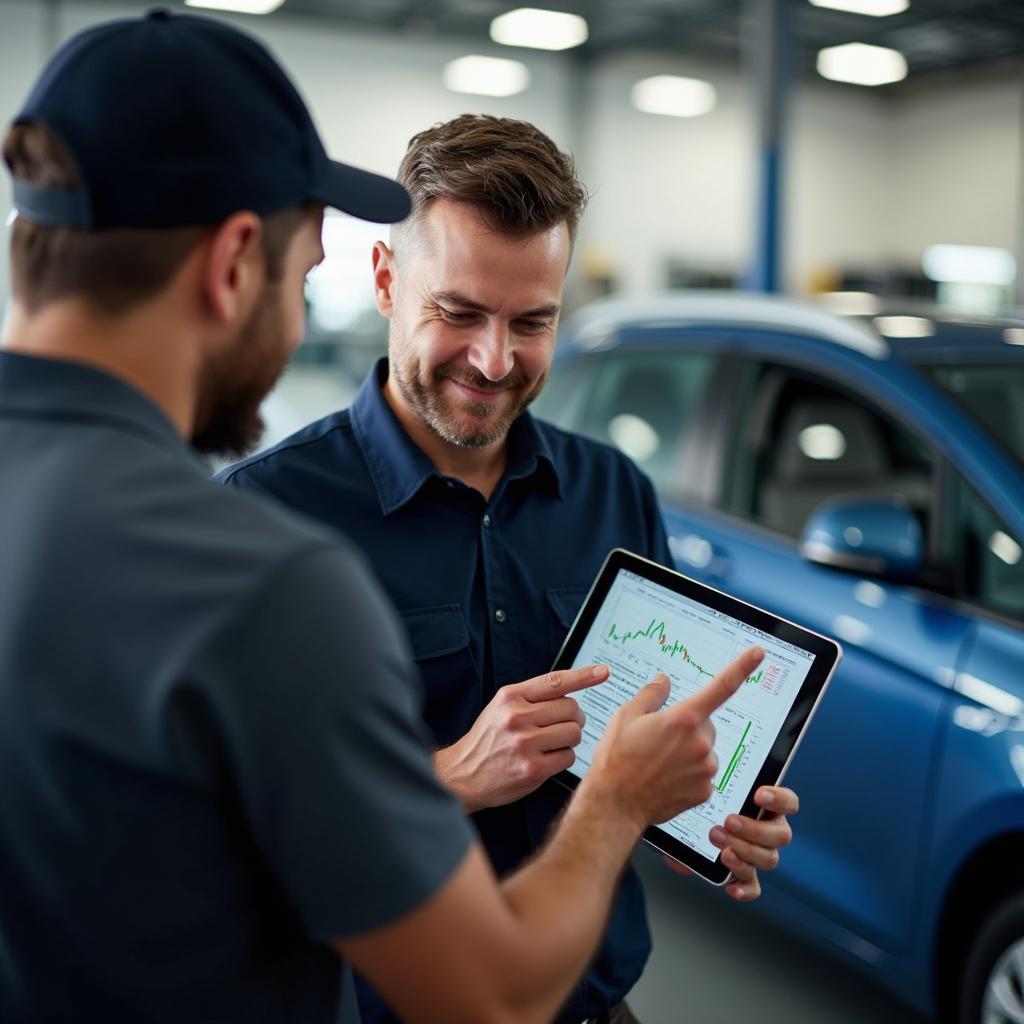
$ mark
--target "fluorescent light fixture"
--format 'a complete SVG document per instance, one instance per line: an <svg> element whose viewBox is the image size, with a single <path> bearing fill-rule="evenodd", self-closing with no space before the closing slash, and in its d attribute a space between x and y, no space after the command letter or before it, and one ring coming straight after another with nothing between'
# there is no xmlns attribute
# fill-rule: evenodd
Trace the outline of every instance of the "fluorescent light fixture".
<svg viewBox="0 0 1024 1024"><path fill-rule="evenodd" d="M281 7L286 0L185 0L186 6L197 8L227 11L237 13L244 13L256 15L263 15L271 13Z"/></svg>
<svg viewBox="0 0 1024 1024"><path fill-rule="evenodd" d="M822 461L834 461L840 459L845 453L847 449L846 439L842 432L832 424L824 423L819 423L804 428L799 435L798 444L802 452L810 459Z"/></svg>
<svg viewBox="0 0 1024 1024"><path fill-rule="evenodd" d="M1024 345L1024 329L1020 328L1008 328L1004 330L1004 340L1007 344L1018 345Z"/></svg>
<svg viewBox="0 0 1024 1024"><path fill-rule="evenodd" d="M526 66L518 61L475 55L469 55L449 62L444 68L443 77L445 87L456 92L499 97L511 96L524 91L529 83L529 72Z"/></svg>
<svg viewBox="0 0 1024 1024"><path fill-rule="evenodd" d="M1024 552L1018 543L1006 533L997 529L990 537L988 543L989 550L1004 563L1013 567L1019 563Z"/></svg>
<svg viewBox="0 0 1024 1024"><path fill-rule="evenodd" d="M901 13L907 10L910 5L909 0L810 0L810 4L817 7L875 17L885 17Z"/></svg>
<svg viewBox="0 0 1024 1024"><path fill-rule="evenodd" d="M879 298L872 293L861 291L838 291L820 294L819 301L831 311L843 315L874 315L880 312L881 306Z"/></svg>
<svg viewBox="0 0 1024 1024"><path fill-rule="evenodd" d="M568 49L582 44L588 39L588 26L586 20L578 15L534 8L520 8L508 12L493 19L490 28L490 38L499 44L555 51Z"/></svg>
<svg viewBox="0 0 1024 1024"><path fill-rule="evenodd" d="M671 75L658 75L638 81L632 86L631 97L633 105L642 112L679 117L697 117L710 112L716 105L717 95L713 86L706 81Z"/></svg>
<svg viewBox="0 0 1024 1024"><path fill-rule="evenodd" d="M911 316L880 316L874 318L873 323L880 334L890 338L908 339L929 337L934 334L934 322L927 318Z"/></svg>
<svg viewBox="0 0 1024 1024"><path fill-rule="evenodd" d="M608 435L616 446L631 458L639 462L643 462L652 456L660 446L660 437L651 424L643 418L630 414L621 414L614 417L608 424Z"/></svg>
<svg viewBox="0 0 1024 1024"><path fill-rule="evenodd" d="M899 51L857 42L852 42L820 50L817 57L817 70L822 77L835 81L868 86L879 86L900 81L907 76L907 61Z"/></svg>
<svg viewBox="0 0 1024 1024"><path fill-rule="evenodd" d="M9 213L6 219L6 226L9 227L14 224L17 217L17 210L14 208L12 208Z"/></svg>
<svg viewBox="0 0 1024 1024"><path fill-rule="evenodd" d="M922 260L923 271L931 280L947 283L1007 286L1015 280L1017 271L1016 262L1012 253L1004 249L992 247L940 244L930 246L925 250Z"/></svg>

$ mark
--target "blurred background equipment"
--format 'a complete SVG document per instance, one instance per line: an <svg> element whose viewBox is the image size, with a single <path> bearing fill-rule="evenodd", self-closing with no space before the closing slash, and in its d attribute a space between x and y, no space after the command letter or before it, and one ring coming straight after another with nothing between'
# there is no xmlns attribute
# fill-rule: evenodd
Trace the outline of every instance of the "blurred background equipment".
<svg viewBox="0 0 1024 1024"><path fill-rule="evenodd" d="M656 482L678 565L685 571L841 638L848 656L791 778L804 799L796 840L757 908L734 908L646 864L657 950L636 997L644 1024L678 1024L681 963L694 1021L805 1021L821 1024L929 1019L942 1005L957 1024L1020 1024L1024 1019L1024 689L1024 50L1022 0L560 0L537 7L501 0L190 0L189 6L255 33L280 57L308 101L329 151L380 173L394 174L411 135L466 111L529 119L572 153L592 194L570 270L559 362L537 411L626 451ZM265 407L269 444L347 402L386 342L386 323L375 310L369 252L387 230L331 214L324 225L325 262L308 278L308 337ZM95 22L146 10L149 0L0 0L0 114L13 115L46 58L70 35ZM728 969L755 976L767 994L758 1008L733 1001ZM0 246L0 312L8 306L6 246ZM8 179L0 175L0 223L11 224ZM803 937L787 959L780 925ZM740 286L806 301L739 294Z"/></svg>

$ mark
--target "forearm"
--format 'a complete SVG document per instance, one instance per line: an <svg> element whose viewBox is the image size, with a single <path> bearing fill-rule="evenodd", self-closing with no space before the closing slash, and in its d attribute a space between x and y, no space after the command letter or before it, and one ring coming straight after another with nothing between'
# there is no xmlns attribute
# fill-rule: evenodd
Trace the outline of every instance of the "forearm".
<svg viewBox="0 0 1024 1024"><path fill-rule="evenodd" d="M474 773L464 759L460 757L456 746L438 749L434 755L434 766L436 774L441 783L459 799L466 814L472 814L484 808L486 804L479 796L473 783Z"/></svg>
<svg viewBox="0 0 1024 1024"><path fill-rule="evenodd" d="M618 882L628 858L644 827L615 806L598 780L588 779L581 784L546 846L534 859L502 883L502 891L518 923L520 960L516 972L516 991L520 1006L536 1012L538 1020L551 1020L591 960L605 930Z"/></svg>

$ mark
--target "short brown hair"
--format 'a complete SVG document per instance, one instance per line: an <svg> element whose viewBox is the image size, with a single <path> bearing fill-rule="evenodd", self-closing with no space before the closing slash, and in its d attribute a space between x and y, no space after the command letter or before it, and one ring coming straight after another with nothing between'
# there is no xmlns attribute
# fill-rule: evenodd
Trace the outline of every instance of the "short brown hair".
<svg viewBox="0 0 1024 1024"><path fill-rule="evenodd" d="M159 293L173 277L197 243L213 226L192 226L163 229L112 229L89 231L40 225L18 216L11 231L11 278L15 298L31 313L56 300L77 295L107 315L119 315ZM3 157L13 177L39 187L73 188L80 182L73 160L58 139L41 124L21 123L12 126L4 139ZM270 279L281 277L284 255L291 238L307 214L306 207L294 207L263 218L263 246Z"/></svg>
<svg viewBox="0 0 1024 1024"><path fill-rule="evenodd" d="M558 148L550 138L529 122L492 116L466 114L421 132L411 139L397 176L413 198L413 212L406 225L420 215L433 200L441 198L474 205L492 229L514 236L532 235L566 222L571 241L575 241L579 220L587 201L587 192L577 177L572 156Z"/></svg>

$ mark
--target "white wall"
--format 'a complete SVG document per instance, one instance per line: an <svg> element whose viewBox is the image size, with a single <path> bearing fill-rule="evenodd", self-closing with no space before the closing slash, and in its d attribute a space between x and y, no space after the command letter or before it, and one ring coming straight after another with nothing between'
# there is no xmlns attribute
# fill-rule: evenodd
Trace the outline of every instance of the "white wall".
<svg viewBox="0 0 1024 1024"><path fill-rule="evenodd" d="M329 29L314 19L262 19L225 18L262 39L282 61L309 105L329 153L334 157L385 174L395 174L409 138L422 129L465 112L484 112L527 119L537 124L563 146L569 145L568 66L558 56L539 52L520 56L530 69L532 86L525 92L510 98L487 98L453 93L442 87L441 72L445 62L469 52L508 56L507 49L493 46L468 46L458 41L411 40L405 37ZM27 0L0 0L0 121L5 127L19 107L49 53L39 4ZM94 22L134 14L132 5L79 2L60 5L55 28L59 42ZM9 211L8 177L0 173L0 216L5 222ZM7 294L6 243L0 281L0 311ZM137 10L146 10L152 3L139 3Z"/></svg>
<svg viewBox="0 0 1024 1024"><path fill-rule="evenodd" d="M917 89L896 100L890 143L892 154L892 251L896 256L913 260L930 243L951 243L1000 246L1017 252L1021 230L1020 208L1024 193L1021 161L1024 150L1024 80L1016 74L1003 73Z"/></svg>
<svg viewBox="0 0 1024 1024"><path fill-rule="evenodd" d="M756 154L753 142L754 123L739 76L718 68L638 53L601 62L591 73L590 103L586 119L587 145L581 168L593 195L581 237L581 256L585 261L589 251L607 255L616 278L624 291L641 293L664 287L663 263L669 256L699 266L735 267L747 248L754 207L751 171ZM642 113L631 106L630 87L637 79L663 73L711 79L719 93L718 107L706 117L682 119Z"/></svg>
<svg viewBox="0 0 1024 1024"><path fill-rule="evenodd" d="M443 63L470 50L508 55L504 48L328 28L319 20L238 18L235 23L262 37L283 61L310 104L331 154L382 173L394 173L409 136L430 124L465 111L485 111L532 119L563 145L576 147L581 171L594 196L580 237L574 282L588 266L607 265L623 290L639 294L663 286L666 259L672 258L704 268L743 273L754 238L756 134L749 84L734 68L651 53L619 55L595 63L582 83L574 82L571 60L560 55L518 50L515 55L529 64L533 81L526 93L503 100L450 94L440 82ZM1022 152L1024 148L1024 88L1015 73L994 72L911 89L893 99L874 92L811 81L798 86L792 103L784 205L785 279L790 291L806 291L815 272L844 265L875 267L897 259L915 263L925 245L941 241L1018 247L1021 232ZM92 2L61 3L49 29L41 6L29 0L0 1L0 120L13 115L49 50L49 32L58 40L95 21L132 12L132 5ZM635 80L659 72L708 78L719 92L718 107L706 117L684 120L640 113L629 105L629 88ZM0 175L0 217L7 218L7 176ZM6 293L6 251L0 257L0 305Z"/></svg>

